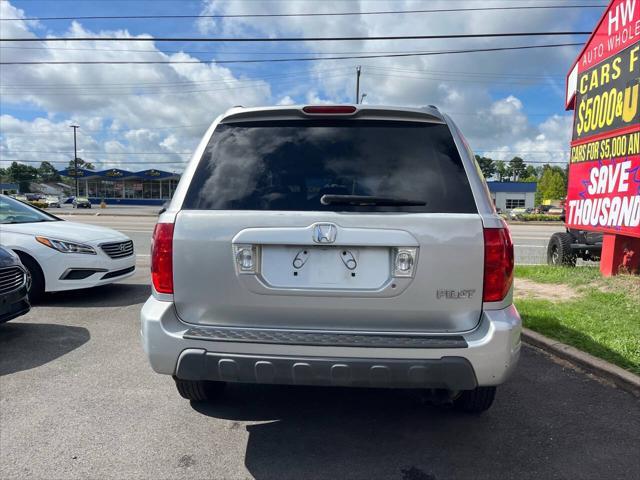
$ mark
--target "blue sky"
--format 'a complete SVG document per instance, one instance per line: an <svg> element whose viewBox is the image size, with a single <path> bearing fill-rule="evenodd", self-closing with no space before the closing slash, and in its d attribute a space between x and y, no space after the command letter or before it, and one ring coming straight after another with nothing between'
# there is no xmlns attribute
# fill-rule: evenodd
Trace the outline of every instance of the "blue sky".
<svg viewBox="0 0 640 480"><path fill-rule="evenodd" d="M436 103L459 123L475 151L506 160L517 154L532 162L564 162L568 149L571 114L564 111L564 77L580 48L571 48L400 58L244 65L120 66L5 66L1 71L0 167L12 160L65 162L69 155L71 121L81 124L81 156L97 163L99 168L117 166L128 168L153 166L180 171L208 123L230 106L288 103L352 102L356 64L363 65L361 91L367 93L366 102L418 106ZM477 33L514 31L593 30L604 8L396 15L390 16L244 19L102 20L27 22L2 22L2 36L117 36L147 34L154 37L197 36L300 36ZM331 52L376 52L465 48L586 41L586 36L481 40L344 42L286 44L274 43L242 44L121 42L3 44L0 54L3 59L63 60L68 59L185 59L214 60L260 58L284 58L286 51L315 56ZM76 0L42 1L13 0L2 3L2 18L25 17L105 15L178 15L365 11L488 6L605 3L589 1L494 0L449 0L431 1L401 0L316 2L283 0L273 1L231 0L221 1L95 1Z"/></svg>

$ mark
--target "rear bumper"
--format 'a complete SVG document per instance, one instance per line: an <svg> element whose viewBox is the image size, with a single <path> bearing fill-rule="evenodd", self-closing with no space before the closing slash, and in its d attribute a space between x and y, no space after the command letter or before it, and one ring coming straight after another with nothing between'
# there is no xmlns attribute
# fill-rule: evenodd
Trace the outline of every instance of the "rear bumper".
<svg viewBox="0 0 640 480"><path fill-rule="evenodd" d="M467 346L449 345L445 342L428 343L409 347L381 346L379 342L372 346L329 345L325 343L310 343L304 344L267 342L258 337L258 341L252 342L243 331L242 339L222 338L219 334L196 336L188 334L194 327L177 319L173 303L150 297L141 311L141 333L143 346L153 369L159 373L173 375L186 380L220 380L229 382L412 388L446 388L452 390L464 390L503 383L513 371L519 358L521 323L518 313L513 305L501 310L485 311L477 329L462 336Z"/></svg>

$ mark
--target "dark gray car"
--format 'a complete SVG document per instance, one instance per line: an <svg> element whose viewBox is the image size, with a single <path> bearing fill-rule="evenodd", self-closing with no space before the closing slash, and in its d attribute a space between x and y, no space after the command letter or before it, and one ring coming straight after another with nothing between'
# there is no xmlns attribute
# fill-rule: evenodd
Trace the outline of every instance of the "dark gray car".
<svg viewBox="0 0 640 480"><path fill-rule="evenodd" d="M30 304L28 298L28 291L30 279L28 272L24 267L18 257L10 250L0 247L0 323L5 322L27 313L30 309Z"/></svg>

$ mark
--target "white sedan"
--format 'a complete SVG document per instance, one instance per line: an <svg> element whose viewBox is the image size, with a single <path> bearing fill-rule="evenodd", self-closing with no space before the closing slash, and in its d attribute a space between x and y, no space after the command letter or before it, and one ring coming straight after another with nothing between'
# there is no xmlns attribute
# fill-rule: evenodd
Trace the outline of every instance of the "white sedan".
<svg viewBox="0 0 640 480"><path fill-rule="evenodd" d="M30 271L32 279L29 296L32 301L37 299L45 292L51 292L86 288L111 283L133 275L135 268L136 259L132 239L113 229L91 225L65 221L53 215L4 195L0 195L0 245L15 251L26 268Z"/></svg>

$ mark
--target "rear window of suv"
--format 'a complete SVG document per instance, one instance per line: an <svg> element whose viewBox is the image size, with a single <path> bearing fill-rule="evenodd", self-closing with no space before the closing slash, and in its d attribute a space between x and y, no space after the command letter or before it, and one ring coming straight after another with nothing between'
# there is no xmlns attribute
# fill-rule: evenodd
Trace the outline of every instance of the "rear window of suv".
<svg viewBox="0 0 640 480"><path fill-rule="evenodd" d="M448 126L443 124L420 122L336 119L330 120L255 121L218 125L195 172L184 202L183 209L196 210L244 210L398 212L455 213L477 213L476 207L462 162ZM409 199L425 203L418 206L396 206L335 204L323 205L320 200L325 195L354 195Z"/></svg>

